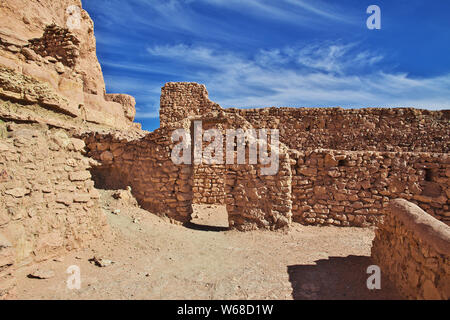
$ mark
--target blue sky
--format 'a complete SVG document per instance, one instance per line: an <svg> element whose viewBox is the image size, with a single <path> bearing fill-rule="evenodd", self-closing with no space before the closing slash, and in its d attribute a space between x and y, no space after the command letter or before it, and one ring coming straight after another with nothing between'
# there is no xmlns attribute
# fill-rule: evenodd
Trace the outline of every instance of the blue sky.
<svg viewBox="0 0 450 320"><path fill-rule="evenodd" d="M444 0L370 0L342 0L338 1L306 0L83 0L83 6L94 20L98 57L103 70L108 93L131 93L137 100L137 121L142 123L144 129L153 130L159 127L159 99L161 86L170 81L190 81L206 84L211 99L224 107L269 107L273 106L306 107L411 107L433 109L450 109L450 1ZM378 5L381 10L381 30L369 30L366 25L368 5Z"/></svg>

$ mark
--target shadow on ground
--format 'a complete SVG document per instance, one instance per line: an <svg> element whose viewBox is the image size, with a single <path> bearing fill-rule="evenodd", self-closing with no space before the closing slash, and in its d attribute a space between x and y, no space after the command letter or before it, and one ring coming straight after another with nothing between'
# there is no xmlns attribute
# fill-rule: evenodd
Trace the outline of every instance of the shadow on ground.
<svg viewBox="0 0 450 320"><path fill-rule="evenodd" d="M367 267L374 264L370 258L366 256L357 256L351 255L346 257L332 257L315 261L316 265L296 265L288 266L287 270L292 287L292 295L295 300L344 300L401 299L395 288L383 274L381 278L381 290L368 290L366 283L371 274L367 274Z"/></svg>
<svg viewBox="0 0 450 320"><path fill-rule="evenodd" d="M190 222L188 222L183 224L184 227L195 230L200 231L219 232L228 231L229 229L230 228L224 227L213 226L197 224Z"/></svg>

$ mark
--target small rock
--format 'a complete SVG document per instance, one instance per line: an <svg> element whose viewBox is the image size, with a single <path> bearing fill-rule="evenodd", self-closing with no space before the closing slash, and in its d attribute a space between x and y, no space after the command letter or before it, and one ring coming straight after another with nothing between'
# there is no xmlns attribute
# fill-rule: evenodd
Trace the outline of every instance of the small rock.
<svg viewBox="0 0 450 320"><path fill-rule="evenodd" d="M25 196L25 195L30 193L30 190L23 188L18 187L20 188L16 188L9 190L5 191L6 194L11 195L14 197L19 198L21 198Z"/></svg>
<svg viewBox="0 0 450 320"><path fill-rule="evenodd" d="M85 147L85 143L84 141L79 139L71 138L71 140L72 146L75 151L80 151L84 149Z"/></svg>
<svg viewBox="0 0 450 320"><path fill-rule="evenodd" d="M36 52L29 48L24 47L21 52L25 57L28 60L35 61L39 61L40 59L38 54L36 54Z"/></svg>
<svg viewBox="0 0 450 320"><path fill-rule="evenodd" d="M8 145L0 143L0 151L3 152L9 151L9 149Z"/></svg>
<svg viewBox="0 0 450 320"><path fill-rule="evenodd" d="M8 50L14 53L18 53L20 50L20 49L13 45L11 45L7 47Z"/></svg>
<svg viewBox="0 0 450 320"><path fill-rule="evenodd" d="M113 160L114 159L114 155L109 151L105 151L100 155L100 159L103 161L109 162Z"/></svg>
<svg viewBox="0 0 450 320"><path fill-rule="evenodd" d="M58 60L57 59L51 56L48 56L44 58L49 62L54 63L56 63Z"/></svg>
<svg viewBox="0 0 450 320"><path fill-rule="evenodd" d="M8 181L9 177L8 173L7 173L6 169L4 169L0 171L0 182L4 182Z"/></svg>
<svg viewBox="0 0 450 320"><path fill-rule="evenodd" d="M57 62L55 65L55 70L60 74L64 73L65 72L65 68L63 64L61 62Z"/></svg>
<svg viewBox="0 0 450 320"><path fill-rule="evenodd" d="M38 269L32 273L28 275L28 277L38 279L49 279L54 277L55 275L54 271L50 270L42 270Z"/></svg>
<svg viewBox="0 0 450 320"><path fill-rule="evenodd" d="M112 260L96 257L95 256L91 259L89 260L94 263L96 263L94 264L100 267L105 267L109 266L114 263Z"/></svg>

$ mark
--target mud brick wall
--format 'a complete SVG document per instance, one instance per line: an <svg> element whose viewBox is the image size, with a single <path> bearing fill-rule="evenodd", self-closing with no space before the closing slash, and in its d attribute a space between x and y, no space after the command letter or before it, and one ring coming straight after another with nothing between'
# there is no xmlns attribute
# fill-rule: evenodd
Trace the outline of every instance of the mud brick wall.
<svg viewBox="0 0 450 320"><path fill-rule="evenodd" d="M409 108L378 108L356 109L328 108L275 108L253 109L234 109L224 109L230 113L237 113L245 118L256 128L278 128L280 132L280 140L292 149L305 150L318 148L355 151L360 150L385 151L423 152L431 152L446 153L450 152L450 110L436 111L421 110Z"/></svg>
<svg viewBox="0 0 450 320"><path fill-rule="evenodd" d="M415 203L438 219L446 223L450 223L450 156L447 154L391 152L378 152L364 151L356 152L319 149L314 151L298 152L292 152L291 157L297 161L292 170L293 220L305 224L319 224L345 226L368 226L373 225L383 217L384 209L391 199L403 198Z"/></svg>
<svg viewBox="0 0 450 320"><path fill-rule="evenodd" d="M450 227L435 219L414 204L402 199L392 200L386 210L386 217L384 223L380 225L376 231L376 235L373 241L372 252L372 257L383 273L387 275L405 297L409 299L436 299L448 300L450 296Z"/></svg>
<svg viewBox="0 0 450 320"><path fill-rule="evenodd" d="M4 131L0 138L0 296L5 295L12 283L12 275L15 269L21 266L51 258L69 250L79 248L95 237L102 237L105 233L106 221L99 204L99 193L95 188L88 169L91 164L91 160L81 155L85 142L69 137L63 130L49 130L45 127L39 127L9 123L9 131Z"/></svg>
<svg viewBox="0 0 450 320"><path fill-rule="evenodd" d="M59 27L54 24L46 27L43 35L41 38L31 39L29 47L31 49L42 57L47 57L49 56L54 58L62 64L71 68L76 64L76 60L79 55L79 47L80 41L67 29Z"/></svg>

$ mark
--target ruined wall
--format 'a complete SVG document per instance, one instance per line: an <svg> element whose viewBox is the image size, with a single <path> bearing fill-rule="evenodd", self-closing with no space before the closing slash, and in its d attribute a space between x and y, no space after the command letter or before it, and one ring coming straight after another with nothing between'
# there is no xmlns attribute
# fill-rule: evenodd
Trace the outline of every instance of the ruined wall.
<svg viewBox="0 0 450 320"><path fill-rule="evenodd" d="M193 178L193 204L225 204L226 195L225 192L225 178L227 174L227 168L224 161L220 163L209 164L205 162L212 160L210 159L202 159L201 163L197 163L193 160ZM191 128L192 135L191 138L192 142L192 146L194 146L194 138L196 134L200 137L202 137L204 131L211 129L219 130L223 138L222 147L225 148L226 144L225 134L228 127L227 123L223 123L217 119L212 118L208 119L202 119L201 126L197 127L197 132L195 132L195 128L192 123ZM202 142L202 153L204 152L211 142Z"/></svg>
<svg viewBox="0 0 450 320"><path fill-rule="evenodd" d="M82 137L86 142L89 155L102 164L92 170L98 188L124 188L130 185L133 194L143 208L159 215L165 215L174 220L185 223L191 221L192 204L226 204L230 226L242 230L248 230L260 228L280 228L290 224L292 203L290 190L291 178L290 158L286 148L280 151L280 169L275 176L262 176L260 170L260 165L223 165L190 164L174 165L171 156L174 144L171 140L172 131L183 128L189 133L193 127L190 118L178 123L172 123L151 133L140 139L128 140L108 134L87 134Z"/></svg>
<svg viewBox="0 0 450 320"><path fill-rule="evenodd" d="M292 208L293 220L304 224L348 226L371 226L382 220L384 213L383 209L391 199L400 197L416 203L440 220L450 224L450 185L449 158L450 124L448 111L431 111L412 109L364 109L348 110L337 108L271 108L251 110L223 109L208 100L205 86L186 83L171 83L162 88L161 103L162 126L186 117L209 121L212 114L224 119L232 119L234 128L279 128L280 140L290 147L292 186L288 194L292 193ZM194 203L221 203L223 193L227 198L227 202L236 201L230 190L222 188L223 176L230 175L230 167L195 166L194 171ZM252 207L254 198L243 197L242 206ZM246 181L253 181L256 176L246 175ZM223 126L217 121L216 127ZM434 151L432 153L418 151Z"/></svg>
<svg viewBox="0 0 450 320"><path fill-rule="evenodd" d="M229 218L230 226L244 231L262 228L267 228L272 230L285 227L290 225L292 221L292 208L291 185L292 179L289 155L285 152L280 152L280 168L276 175L261 175L260 165L231 165L227 166L226 182L226 201Z"/></svg>
<svg viewBox="0 0 450 320"><path fill-rule="evenodd" d="M386 209L386 220L378 227L372 248L372 257L377 265L381 267L381 272L387 275L405 297L409 299L436 299L448 300L450 296L450 227L440 222L432 217L415 205L402 199L392 201Z"/></svg>
<svg viewBox="0 0 450 320"><path fill-rule="evenodd" d="M93 170L98 188L124 188L130 185L133 194L143 208L158 215L164 215L181 222L188 222L190 218L192 197L192 170L190 166L174 164L171 159L171 151L173 147L171 140L172 128L162 128L151 133L142 138L129 141L110 134L106 135L99 133L84 136L90 156L103 164ZM189 129L190 123L185 127Z"/></svg>
<svg viewBox="0 0 450 320"><path fill-rule="evenodd" d="M70 138L64 130L50 130L44 126L18 125L14 123L8 123L8 130L2 130L0 137L0 297L5 295L14 283L12 275L15 269L21 266L51 258L66 251L79 248L95 237L103 237L106 233L106 221L99 204L99 194L95 187L88 170L92 161L81 154L85 143L78 139ZM5 128L6 124L0 123L1 127Z"/></svg>
<svg viewBox="0 0 450 320"><path fill-rule="evenodd" d="M37 38L29 40L30 45L24 51L31 55L33 50L37 54L43 57L52 57L67 67L74 67L76 64L76 60L79 56L79 46L80 42L76 36L67 29L61 28L53 24L46 27L41 38Z"/></svg>
<svg viewBox="0 0 450 320"><path fill-rule="evenodd" d="M192 116L203 115L216 111L221 111L222 109L219 105L209 100L207 91L205 86L195 83L176 83L173 82L165 84L161 91L160 106L160 126L163 127L171 123L175 123Z"/></svg>
<svg viewBox="0 0 450 320"><path fill-rule="evenodd" d="M450 152L450 110L438 111L432 111L409 108L378 108L356 109L328 108L266 108L262 109L225 109L231 113L237 113L245 118L256 128L278 128L280 132L280 140L292 149L299 150L306 150L319 148L341 150L401 151L408 152L431 152L446 153Z"/></svg>
<svg viewBox="0 0 450 320"><path fill-rule="evenodd" d="M356 152L319 149L314 151L292 152L291 157L297 161L292 170L293 220L305 224L328 224L342 226L367 226L375 224L384 214L384 209L391 199L403 198L415 203L439 220L450 223L450 156L446 154L428 153L384 152L360 151Z"/></svg>

